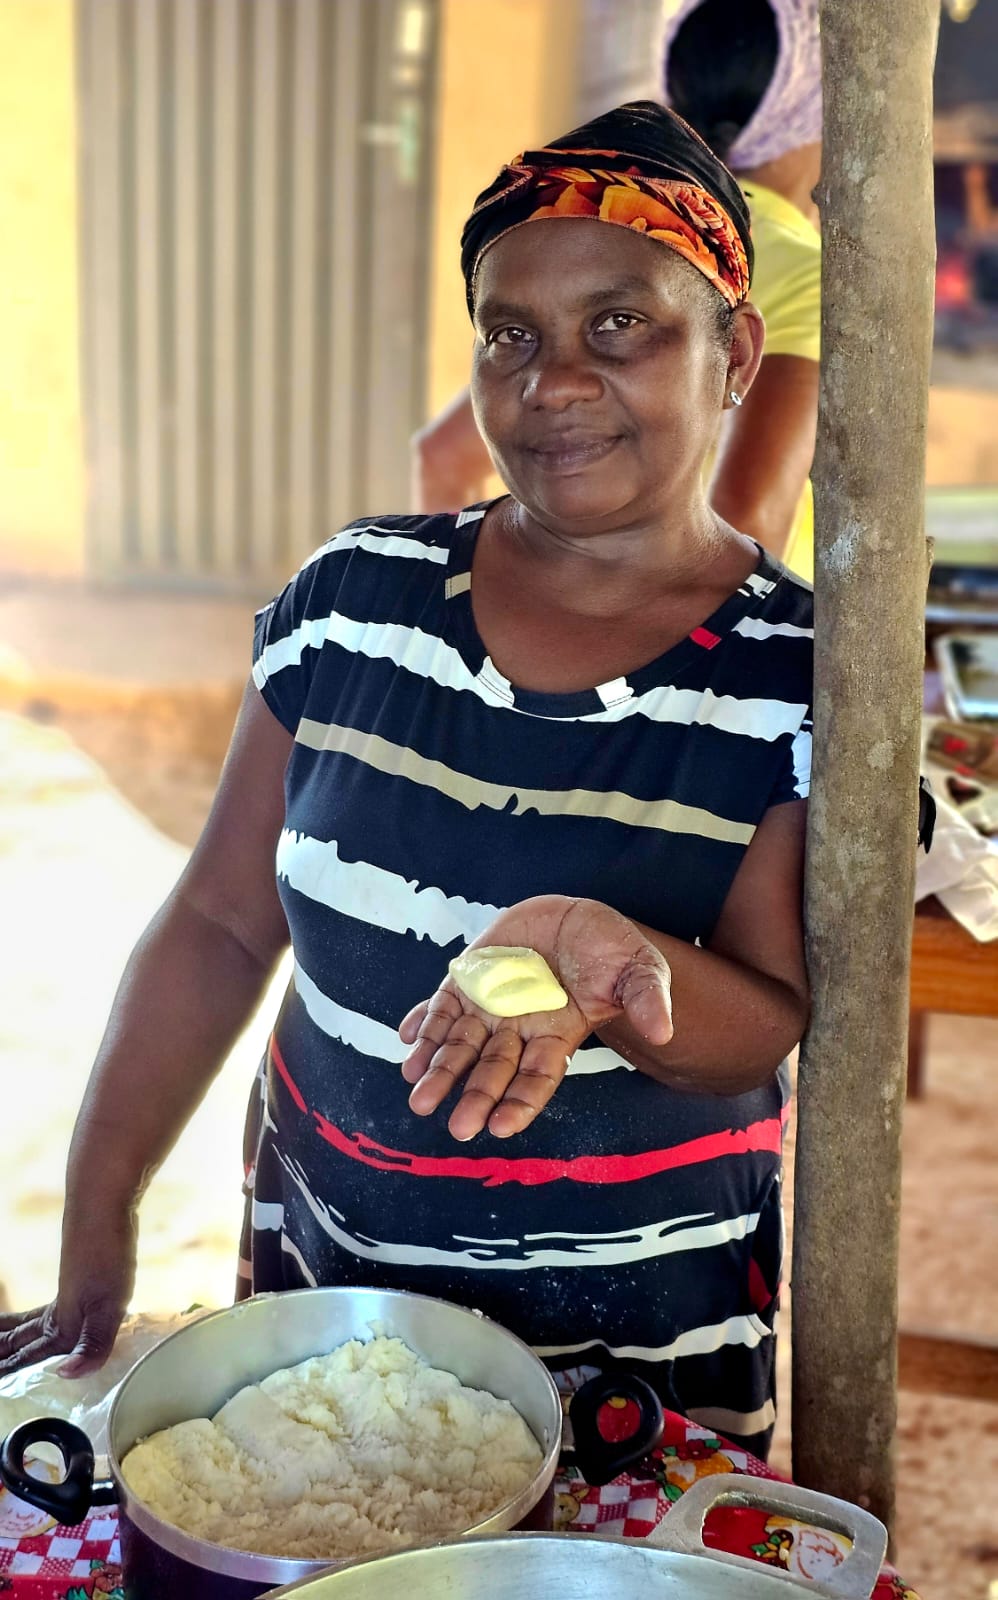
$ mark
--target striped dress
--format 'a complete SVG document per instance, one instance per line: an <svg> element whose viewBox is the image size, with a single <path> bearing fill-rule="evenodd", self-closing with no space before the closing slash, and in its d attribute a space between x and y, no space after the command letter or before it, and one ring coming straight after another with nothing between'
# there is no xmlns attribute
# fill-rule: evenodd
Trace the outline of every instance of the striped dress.
<svg viewBox="0 0 998 1600"><path fill-rule="evenodd" d="M492 664L477 633L470 597L474 542L486 507L460 514L361 521L332 537L256 620L254 680L272 712L295 737L275 868L293 942L294 970L253 1099L247 1126L247 1212L243 1254L254 1291L319 1283L405 1287L479 1308L526 1338L569 1383L621 1360L651 1379L666 1404L764 1451L774 1416L774 1331L781 1251L780 1162L786 1079L735 1098L675 1092L635 1070L593 1036L578 1050L553 1101L523 1135L457 1144L445 1130L446 1111L421 1119L409 1112L397 1026L407 1010L433 992L451 959L507 906L543 892L599 899L638 921L689 942L708 941L749 841L767 808L808 794L812 654L811 591L761 551L755 573L689 636L638 672L583 692L551 694L517 689Z"/></svg>

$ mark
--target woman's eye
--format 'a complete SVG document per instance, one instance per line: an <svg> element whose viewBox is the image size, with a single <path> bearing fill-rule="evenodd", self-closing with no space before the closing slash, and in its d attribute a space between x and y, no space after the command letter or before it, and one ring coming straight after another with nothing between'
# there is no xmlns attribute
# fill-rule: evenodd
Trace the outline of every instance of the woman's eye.
<svg viewBox="0 0 998 1600"><path fill-rule="evenodd" d="M612 312L607 314L599 321L594 330L596 333L629 331L641 325L644 320L635 314L622 312Z"/></svg>
<svg viewBox="0 0 998 1600"><path fill-rule="evenodd" d="M529 331L515 326L507 326L493 331L487 337L487 343L507 346L520 346L529 342L531 338Z"/></svg>

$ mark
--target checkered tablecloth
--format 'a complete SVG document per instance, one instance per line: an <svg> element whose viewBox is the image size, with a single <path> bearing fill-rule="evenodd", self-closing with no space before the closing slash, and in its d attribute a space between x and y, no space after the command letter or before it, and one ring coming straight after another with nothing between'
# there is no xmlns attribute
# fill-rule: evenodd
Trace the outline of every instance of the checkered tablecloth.
<svg viewBox="0 0 998 1600"><path fill-rule="evenodd" d="M668 1412L663 1442L640 1468L598 1488L587 1485L566 1457L556 1479L555 1527L563 1532L645 1537L693 1482L705 1475L735 1472L766 1478L778 1477L765 1464L716 1435ZM101 1507L77 1528L61 1527L0 1491L0 1593L11 1590L11 1600L126 1600L120 1572L116 1516ZM723 1509L710 1515L704 1532L705 1542L805 1578L825 1575L846 1557L846 1541L781 1516L768 1516L764 1511ZM871 1600L920 1600L890 1568L884 1568Z"/></svg>
<svg viewBox="0 0 998 1600"><path fill-rule="evenodd" d="M116 1515L101 1507L77 1527L63 1527L35 1512L36 1531L17 1539L8 1534L0 1534L0 1592L12 1591L12 1600L87 1600L91 1597L112 1597L116 1600L124 1600L119 1564L118 1523ZM6 1514L10 1497L0 1490L0 1529L12 1520Z"/></svg>
<svg viewBox="0 0 998 1600"><path fill-rule="evenodd" d="M555 1528L560 1531L637 1538L646 1537L687 1489L702 1476L734 1472L771 1480L780 1476L760 1460L710 1431L672 1413L666 1413L663 1441L637 1470L633 1470L600 1487L590 1487L566 1458L556 1479ZM722 1509L710 1513L704 1531L704 1543L788 1572L801 1580L825 1578L848 1555L848 1541L780 1515L769 1516L763 1511ZM920 1600L917 1594L890 1568L884 1567L871 1600Z"/></svg>

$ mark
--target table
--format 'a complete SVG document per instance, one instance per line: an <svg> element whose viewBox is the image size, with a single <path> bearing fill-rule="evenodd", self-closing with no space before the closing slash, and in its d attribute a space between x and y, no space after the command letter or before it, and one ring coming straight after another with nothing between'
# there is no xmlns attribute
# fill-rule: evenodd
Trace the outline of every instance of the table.
<svg viewBox="0 0 998 1600"><path fill-rule="evenodd" d="M982 945L951 917L934 896L918 903L914 920L911 972L907 1090L910 1098L920 1098L924 1090L924 1059L927 1015L933 1012L954 1015L998 1017L998 940ZM923 709L927 715L943 715L945 710L939 672L927 661L923 682Z"/></svg>
<svg viewBox="0 0 998 1600"><path fill-rule="evenodd" d="M998 1017L998 940L983 944L974 939L933 896L917 904L914 920L911 969L907 1083L908 1098L920 1099L924 1092L927 1019L930 1013ZM943 1336L933 1329L902 1329L899 1333L899 1384L908 1390L998 1403L998 1341ZM929 714L944 711L938 674L929 668L924 677L923 706Z"/></svg>
<svg viewBox="0 0 998 1600"><path fill-rule="evenodd" d="M709 1430L667 1411L663 1441L640 1466L599 1488L589 1487L566 1457L555 1480L555 1528L566 1533L645 1538L691 1484L705 1475L738 1472L765 1479L780 1476L754 1457ZM2 1537L3 1503L0 1499L0 1591L10 1590L10 1600L125 1600L118 1563L117 1524L114 1510L99 1507L80 1527L45 1527L44 1531L15 1540ZM703 1537L708 1546L729 1550L801 1578L826 1576L845 1560L846 1540L765 1511L723 1509L710 1513ZM871 1600L920 1600L891 1567L884 1567Z"/></svg>
<svg viewBox="0 0 998 1600"><path fill-rule="evenodd" d="M929 1013L998 1017L998 941L978 943L933 896L919 903L914 920L911 972L907 1083L908 1098L919 1099L924 1093L926 1032ZM898 1332L899 1386L907 1390L998 1403L998 1340L974 1339L943 1334L932 1328L903 1328Z"/></svg>
<svg viewBox="0 0 998 1600"><path fill-rule="evenodd" d="M918 1099L924 1091L924 1053L927 1015L931 1013L998 1017L998 941L981 944L951 917L934 896L918 904L914 921L911 973L908 1063L908 1094Z"/></svg>

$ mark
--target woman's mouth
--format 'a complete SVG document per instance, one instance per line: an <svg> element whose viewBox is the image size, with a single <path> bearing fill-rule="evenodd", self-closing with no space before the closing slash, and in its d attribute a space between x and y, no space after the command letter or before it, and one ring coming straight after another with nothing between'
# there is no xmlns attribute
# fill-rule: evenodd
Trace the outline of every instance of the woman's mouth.
<svg viewBox="0 0 998 1600"><path fill-rule="evenodd" d="M531 444L527 448L527 452L546 473L570 474L584 469L604 459L620 442L620 436L601 436L564 434L552 436Z"/></svg>

